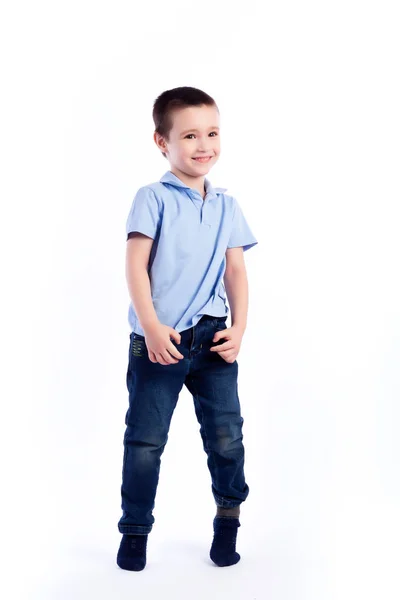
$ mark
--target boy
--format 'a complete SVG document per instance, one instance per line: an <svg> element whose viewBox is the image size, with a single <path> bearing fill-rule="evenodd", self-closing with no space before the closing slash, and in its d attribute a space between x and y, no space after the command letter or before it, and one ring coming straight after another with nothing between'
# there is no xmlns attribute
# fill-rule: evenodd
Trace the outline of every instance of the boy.
<svg viewBox="0 0 400 600"><path fill-rule="evenodd" d="M152 514L158 482L161 459L167 440L172 415L184 383L192 395L212 481L211 489L217 506L217 512L213 522L214 535L209 556L217 566L234 565L241 559L235 548L241 503L247 499L249 489L244 477L244 454L241 413L237 389L238 364L236 360L246 325L248 301L248 288L243 252L258 243L251 231L235 198L225 194L225 188L214 188L205 176L218 159L220 154L219 111L213 98L195 87L180 87L162 92L153 105L154 140L171 167L159 181L140 188L136 194L126 224L127 241L126 274L131 300L128 317L131 328L128 369L126 378L129 395L129 407L126 413L121 493L123 514L118 523L118 530L123 534L117 557L118 567L138 571L146 566L147 539L155 520ZM232 319L231 328L225 324L229 310L225 302L225 283Z"/></svg>

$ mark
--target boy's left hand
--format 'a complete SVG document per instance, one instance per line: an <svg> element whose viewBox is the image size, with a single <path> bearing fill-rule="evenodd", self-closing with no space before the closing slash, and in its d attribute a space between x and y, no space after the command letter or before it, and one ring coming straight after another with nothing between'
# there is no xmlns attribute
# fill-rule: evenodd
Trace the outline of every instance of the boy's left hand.
<svg viewBox="0 0 400 600"><path fill-rule="evenodd" d="M234 326L230 327L217 332L216 332L213 338L213 342L217 342L221 339L227 339L226 343L216 346L211 346L209 350L219 353L224 360L229 363L234 363L239 352L244 331Z"/></svg>

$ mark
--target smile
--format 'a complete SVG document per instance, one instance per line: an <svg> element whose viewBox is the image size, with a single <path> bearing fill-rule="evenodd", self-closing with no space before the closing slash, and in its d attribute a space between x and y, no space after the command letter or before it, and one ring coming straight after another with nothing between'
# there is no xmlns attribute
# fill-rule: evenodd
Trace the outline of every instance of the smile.
<svg viewBox="0 0 400 600"><path fill-rule="evenodd" d="M207 162L212 158L210 157L201 157L197 158L194 158L194 160L197 160L199 162Z"/></svg>

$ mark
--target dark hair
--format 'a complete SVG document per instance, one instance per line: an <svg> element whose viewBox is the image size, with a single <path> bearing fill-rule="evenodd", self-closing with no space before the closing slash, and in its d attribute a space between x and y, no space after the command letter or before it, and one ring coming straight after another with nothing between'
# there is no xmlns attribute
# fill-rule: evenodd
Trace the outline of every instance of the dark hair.
<svg viewBox="0 0 400 600"><path fill-rule="evenodd" d="M155 126L155 131L169 142L169 134L173 125L172 117L174 110L190 106L197 106L201 105L214 106L218 109L217 105L214 99L206 93L199 89L185 86L186 87L179 87L167 90L160 94L154 102L152 115ZM162 152L163 156L166 157L166 153Z"/></svg>

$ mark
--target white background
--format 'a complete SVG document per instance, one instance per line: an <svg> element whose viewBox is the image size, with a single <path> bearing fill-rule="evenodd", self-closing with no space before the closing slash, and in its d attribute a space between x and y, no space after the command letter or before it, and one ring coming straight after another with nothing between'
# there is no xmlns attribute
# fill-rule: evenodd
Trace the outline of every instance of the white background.
<svg viewBox="0 0 400 600"><path fill-rule="evenodd" d="M87 2L13 2L1 10L1 260L1 383L2 535L3 597L63 600L144 598L258 600L343 600L359 598L398 598L400 472L399 467L400 330L399 237L399 23L395 2L317 1L293 2ZM251 293L248 324L238 361L249 499L242 506L237 548L242 557L238 565L220 570L208 559L215 505L192 399L184 387L173 418L162 465L145 571L138 573L123 571L116 564L124 424L129 399L125 383L129 338L127 316L129 299L125 276L125 221L137 188L159 179L170 166L153 142L152 104L161 91L183 85L199 87L215 98L221 113L221 158L208 177L237 198L259 243L245 254Z"/></svg>

